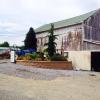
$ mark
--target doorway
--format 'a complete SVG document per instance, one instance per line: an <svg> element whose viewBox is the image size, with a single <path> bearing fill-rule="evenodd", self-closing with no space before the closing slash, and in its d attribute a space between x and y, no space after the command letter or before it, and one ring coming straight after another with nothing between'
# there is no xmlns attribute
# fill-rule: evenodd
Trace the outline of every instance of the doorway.
<svg viewBox="0 0 100 100"><path fill-rule="evenodd" d="M94 71L100 72L100 52L91 52L91 70Z"/></svg>

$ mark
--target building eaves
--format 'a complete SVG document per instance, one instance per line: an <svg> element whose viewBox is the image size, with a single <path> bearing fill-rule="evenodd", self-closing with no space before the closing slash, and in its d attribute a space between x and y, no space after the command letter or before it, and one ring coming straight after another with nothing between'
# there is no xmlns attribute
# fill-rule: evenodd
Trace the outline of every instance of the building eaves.
<svg viewBox="0 0 100 100"><path fill-rule="evenodd" d="M54 25L54 29L62 28L62 27L68 27L68 26L72 26L73 25L79 24L81 23L88 18L97 12L98 10L95 10L85 14L78 16L72 18L66 19L65 20L62 20L57 22L53 22ZM36 33L40 33L45 31L48 31L51 28L51 23L40 26L39 28L35 29ZM99 9L100 10L100 9Z"/></svg>

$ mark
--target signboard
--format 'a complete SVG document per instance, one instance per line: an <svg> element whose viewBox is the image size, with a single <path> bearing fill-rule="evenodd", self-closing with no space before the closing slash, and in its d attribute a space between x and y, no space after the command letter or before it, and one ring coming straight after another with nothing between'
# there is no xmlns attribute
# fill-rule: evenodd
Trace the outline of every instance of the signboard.
<svg viewBox="0 0 100 100"><path fill-rule="evenodd" d="M15 51L11 51L10 61L14 63L15 61Z"/></svg>

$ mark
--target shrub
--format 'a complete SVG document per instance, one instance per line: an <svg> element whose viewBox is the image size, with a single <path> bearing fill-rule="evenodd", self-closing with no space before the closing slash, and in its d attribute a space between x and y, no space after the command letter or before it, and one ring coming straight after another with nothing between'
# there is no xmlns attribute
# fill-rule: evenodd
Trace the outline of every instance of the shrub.
<svg viewBox="0 0 100 100"><path fill-rule="evenodd" d="M28 55L24 55L26 56L18 56L17 60L31 60L31 57Z"/></svg>
<svg viewBox="0 0 100 100"><path fill-rule="evenodd" d="M55 54L50 58L52 62L53 61L67 61L67 59L63 56L59 54Z"/></svg>
<svg viewBox="0 0 100 100"><path fill-rule="evenodd" d="M39 54L35 53L31 53L33 54L28 54L24 56L18 56L17 60L37 60L39 58Z"/></svg>
<svg viewBox="0 0 100 100"><path fill-rule="evenodd" d="M40 52L38 52L36 53L28 54L24 56L18 56L17 60L33 60L40 61L46 59L44 57L44 53Z"/></svg>
<svg viewBox="0 0 100 100"><path fill-rule="evenodd" d="M31 54L27 54L31 57L29 58L36 60L34 59L38 58L38 54L37 53L33 53Z"/></svg>
<svg viewBox="0 0 100 100"><path fill-rule="evenodd" d="M39 53L39 58L41 58L41 60L44 60L44 53L42 52Z"/></svg>
<svg viewBox="0 0 100 100"><path fill-rule="evenodd" d="M23 55L23 60L31 60L31 59L30 55L25 55L24 57Z"/></svg>
<svg viewBox="0 0 100 100"><path fill-rule="evenodd" d="M23 60L23 56L19 56L18 55L17 60Z"/></svg>

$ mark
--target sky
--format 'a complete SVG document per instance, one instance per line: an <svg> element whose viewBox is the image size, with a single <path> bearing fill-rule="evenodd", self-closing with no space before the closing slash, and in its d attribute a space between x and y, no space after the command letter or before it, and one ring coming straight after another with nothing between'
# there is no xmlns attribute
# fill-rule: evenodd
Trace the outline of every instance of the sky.
<svg viewBox="0 0 100 100"><path fill-rule="evenodd" d="M27 33L28 32L30 27L32 27L35 29L42 25L53 22L63 20L69 18L86 13L93 10L100 8L100 0L0 0L0 43L5 42L3 41L7 41L11 44L9 45L16 45L20 46L24 44L23 42Z"/></svg>

